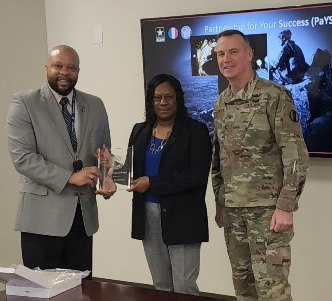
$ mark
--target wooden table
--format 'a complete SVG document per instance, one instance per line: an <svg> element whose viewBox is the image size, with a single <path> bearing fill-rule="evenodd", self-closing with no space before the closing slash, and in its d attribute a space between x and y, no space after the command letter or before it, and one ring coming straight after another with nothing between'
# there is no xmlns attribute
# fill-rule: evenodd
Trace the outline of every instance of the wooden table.
<svg viewBox="0 0 332 301"><path fill-rule="evenodd" d="M23 297L13 296L6 296L5 291L0 292L0 301L41 301L45 300L60 301L226 301L230 299L223 299L195 296L170 292L160 291L152 289L132 286L131 285L117 284L106 282L87 280L82 280L82 286L80 286L65 292L50 299L43 299Z"/></svg>

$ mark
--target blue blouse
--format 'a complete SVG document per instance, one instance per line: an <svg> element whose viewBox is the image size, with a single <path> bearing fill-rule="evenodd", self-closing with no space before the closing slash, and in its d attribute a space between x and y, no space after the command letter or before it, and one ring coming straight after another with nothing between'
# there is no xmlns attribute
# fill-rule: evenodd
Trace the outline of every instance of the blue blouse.
<svg viewBox="0 0 332 301"><path fill-rule="evenodd" d="M160 151L156 151L153 153L150 148L151 146L151 138L147 144L145 155L145 175L149 177L150 176L154 176L158 175L159 171L159 168L161 153ZM160 202L159 198L155 196L148 190L145 193L145 200L149 202L158 203ZM161 144L163 140L155 137L152 139L154 139L155 149L159 149L158 148Z"/></svg>

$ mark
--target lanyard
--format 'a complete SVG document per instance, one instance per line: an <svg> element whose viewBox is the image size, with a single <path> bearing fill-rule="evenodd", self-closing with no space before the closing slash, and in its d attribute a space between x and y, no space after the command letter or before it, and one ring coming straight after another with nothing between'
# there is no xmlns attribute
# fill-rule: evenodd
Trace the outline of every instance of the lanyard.
<svg viewBox="0 0 332 301"><path fill-rule="evenodd" d="M76 94L74 90L72 101L72 106L71 123L71 130L72 132L76 137L77 140L77 137L75 129L75 112ZM78 160L77 150L76 149L75 156L75 160L73 163L74 171L78 171L82 169L83 167L82 161L80 160ZM78 165L75 165L76 164Z"/></svg>
<svg viewBox="0 0 332 301"><path fill-rule="evenodd" d="M75 127L75 103L76 97L75 92L74 92L72 100L72 106L71 121L71 128L72 134L73 132L76 136Z"/></svg>

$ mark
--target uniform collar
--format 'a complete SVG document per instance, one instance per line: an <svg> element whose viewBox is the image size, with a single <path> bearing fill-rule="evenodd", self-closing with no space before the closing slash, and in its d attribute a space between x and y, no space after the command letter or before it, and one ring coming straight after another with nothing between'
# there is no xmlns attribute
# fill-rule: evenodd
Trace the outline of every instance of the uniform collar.
<svg viewBox="0 0 332 301"><path fill-rule="evenodd" d="M251 77L249 81L244 87L234 94L231 89L230 84L228 87L225 91L224 95L225 99L225 102L228 103L234 100L238 99L245 100L249 100L252 98L255 87L259 78L259 77L255 71L252 77Z"/></svg>

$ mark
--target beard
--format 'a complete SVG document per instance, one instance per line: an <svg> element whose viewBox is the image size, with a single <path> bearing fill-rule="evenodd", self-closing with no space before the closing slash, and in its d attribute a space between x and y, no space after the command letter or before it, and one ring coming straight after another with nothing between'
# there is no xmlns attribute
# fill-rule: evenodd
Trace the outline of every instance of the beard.
<svg viewBox="0 0 332 301"><path fill-rule="evenodd" d="M72 90L75 86L77 82L77 78L73 80L71 79L66 78L67 82L68 80L68 85L64 87L60 87L58 83L59 78L52 78L48 77L48 82L51 88L60 95L65 96L67 96Z"/></svg>

